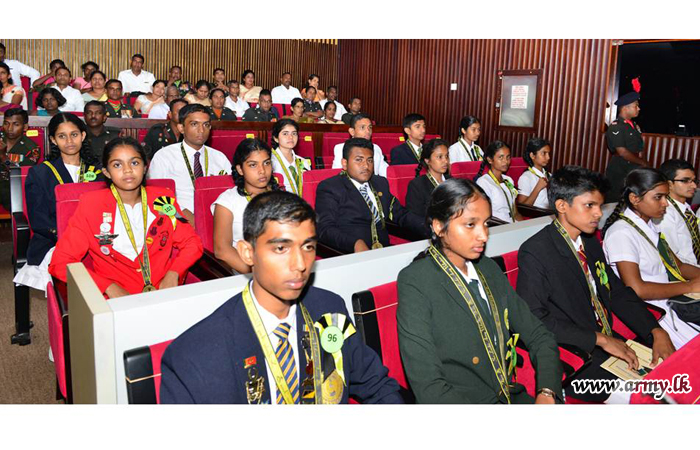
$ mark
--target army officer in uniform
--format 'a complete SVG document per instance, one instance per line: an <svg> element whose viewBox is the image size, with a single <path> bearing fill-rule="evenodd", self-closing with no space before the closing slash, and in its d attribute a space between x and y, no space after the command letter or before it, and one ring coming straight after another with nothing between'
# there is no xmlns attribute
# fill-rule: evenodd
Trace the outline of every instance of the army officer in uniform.
<svg viewBox="0 0 700 450"><path fill-rule="evenodd" d="M619 201L626 175L635 168L648 166L649 162L641 156L644 146L641 130L633 121L639 114L639 93L631 92L620 97L615 103L618 107L618 118L611 124L606 132L606 140L608 149L613 155L608 164L605 175L612 185L605 198L606 203Z"/></svg>

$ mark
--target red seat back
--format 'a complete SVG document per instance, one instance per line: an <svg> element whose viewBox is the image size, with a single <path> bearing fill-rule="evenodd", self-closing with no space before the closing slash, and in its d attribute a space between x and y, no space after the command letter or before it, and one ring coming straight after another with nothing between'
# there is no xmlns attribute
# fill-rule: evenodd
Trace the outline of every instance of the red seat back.
<svg viewBox="0 0 700 450"><path fill-rule="evenodd" d="M452 177L456 178L469 179L473 179L478 172L482 162L476 161L469 161L467 162L462 162L452 163L450 169L450 173Z"/></svg>
<svg viewBox="0 0 700 450"><path fill-rule="evenodd" d="M125 375L126 377L128 400L130 404L160 404L161 366L163 354L172 341L170 340L156 344L129 350L124 353Z"/></svg>
<svg viewBox="0 0 700 450"><path fill-rule="evenodd" d="M395 147L405 142L405 137L404 139L403 133L373 133L372 138L372 142L377 145L381 148L384 155L388 158L390 157L391 150Z"/></svg>
<svg viewBox="0 0 700 450"><path fill-rule="evenodd" d="M138 141L141 143L143 143L147 134L148 134L149 129L139 129L138 132Z"/></svg>
<svg viewBox="0 0 700 450"><path fill-rule="evenodd" d="M322 149L321 156L329 156L332 158L334 154L333 150L337 144L343 143L350 138L349 134L345 132L328 132L323 134Z"/></svg>
<svg viewBox="0 0 700 450"><path fill-rule="evenodd" d="M273 103L272 105L277 111L280 118L286 115L286 111L285 106L284 104L275 104Z"/></svg>
<svg viewBox="0 0 700 450"><path fill-rule="evenodd" d="M516 289L517 284L518 272L518 250L500 255L503 259L504 263L506 269L504 273L507 277L509 282L513 289Z"/></svg>
<svg viewBox="0 0 700 450"><path fill-rule="evenodd" d="M409 182L415 178L415 172L418 165L416 163L411 165L397 165L389 166L387 170L387 178L391 192L403 206L405 204L406 196Z"/></svg>
<svg viewBox="0 0 700 450"><path fill-rule="evenodd" d="M64 320L68 316L60 304L52 282L49 282L47 286L47 304L48 326L50 346L54 361L55 372L59 390L63 397L67 399L67 386L65 356L64 337Z"/></svg>
<svg viewBox="0 0 700 450"><path fill-rule="evenodd" d="M340 173L341 169L323 169L321 170L312 170L303 172L303 187L302 198L306 200L315 210L316 191L320 182L326 179L334 176Z"/></svg>
<svg viewBox="0 0 700 450"><path fill-rule="evenodd" d="M38 162L39 164L46 158L45 151L45 132L43 128L37 128L33 127L28 129L25 134L28 138L38 145L40 152L40 158Z"/></svg>
<svg viewBox="0 0 700 450"><path fill-rule="evenodd" d="M315 154L313 138L313 132L298 132L298 142L294 150L297 155L302 157L307 158L313 161ZM273 146L272 137L272 133L268 133L268 145Z"/></svg>
<svg viewBox="0 0 700 450"><path fill-rule="evenodd" d="M516 185L521 175L526 171L528 167L523 158L519 157L515 157L511 159L511 165L507 173L507 175L511 177L514 181Z"/></svg>
<svg viewBox="0 0 700 450"><path fill-rule="evenodd" d="M195 181L194 206L196 212L195 217L195 231L199 235L206 250L213 252L213 216L210 210L211 206L221 193L234 186L233 178L229 175L201 177Z"/></svg>
<svg viewBox="0 0 700 450"><path fill-rule="evenodd" d="M26 94L29 92L31 87L30 78L25 76L20 76L21 87L22 87ZM31 110L33 109L32 107L28 105L30 107L27 109Z"/></svg>
<svg viewBox="0 0 700 450"><path fill-rule="evenodd" d="M206 144L209 146L224 153L229 161L232 161L236 149L240 142L247 138L257 138L258 136L257 132L252 130L212 130L209 138Z"/></svg>

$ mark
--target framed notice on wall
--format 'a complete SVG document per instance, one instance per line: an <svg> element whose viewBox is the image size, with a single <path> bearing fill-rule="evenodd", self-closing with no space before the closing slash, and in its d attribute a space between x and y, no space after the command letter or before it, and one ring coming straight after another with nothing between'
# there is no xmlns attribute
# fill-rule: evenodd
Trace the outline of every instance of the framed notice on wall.
<svg viewBox="0 0 700 450"><path fill-rule="evenodd" d="M535 131L537 124L537 118L539 110L540 100L541 69L535 70L500 70L496 73L498 77L497 88L498 98L496 104L498 122L497 129L502 130L525 131Z"/></svg>

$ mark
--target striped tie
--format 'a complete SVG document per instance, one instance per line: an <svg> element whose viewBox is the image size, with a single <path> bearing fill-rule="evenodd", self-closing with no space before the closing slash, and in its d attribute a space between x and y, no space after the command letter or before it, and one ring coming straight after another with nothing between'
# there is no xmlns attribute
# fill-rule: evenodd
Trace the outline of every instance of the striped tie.
<svg viewBox="0 0 700 450"><path fill-rule="evenodd" d="M200 153L199 151L194 153L194 173L195 179L203 176L203 171L202 166L200 160Z"/></svg>
<svg viewBox="0 0 700 450"><path fill-rule="evenodd" d="M299 392L299 387L297 370L292 347L288 340L290 325L284 322L279 324L273 333L280 339L276 349L276 356L280 364L281 369L295 404L300 403ZM283 397L278 387L277 400L277 404L284 403Z"/></svg>
<svg viewBox="0 0 700 450"><path fill-rule="evenodd" d="M587 258L584 251L583 245L581 244L578 250L578 256L583 266L584 272L586 277L589 278L590 274L589 267L587 262ZM594 299L591 297L591 302L596 320L598 325L602 330L604 327L601 319L599 316L594 303Z"/></svg>
<svg viewBox="0 0 700 450"><path fill-rule="evenodd" d="M693 214L691 210L687 209L684 215L684 219L691 236L693 252L697 262L700 262L700 230L699 230L696 216Z"/></svg>
<svg viewBox="0 0 700 450"><path fill-rule="evenodd" d="M371 200L368 193L368 188L367 184L361 186L359 190L369 207L370 207L371 213L375 223L379 223L381 219L378 211L374 204Z"/></svg>

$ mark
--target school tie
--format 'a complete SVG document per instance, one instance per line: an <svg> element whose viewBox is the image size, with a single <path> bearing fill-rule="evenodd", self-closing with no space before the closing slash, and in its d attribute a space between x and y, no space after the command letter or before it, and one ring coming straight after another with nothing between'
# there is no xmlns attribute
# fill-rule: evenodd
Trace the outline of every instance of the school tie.
<svg viewBox="0 0 700 450"><path fill-rule="evenodd" d="M299 387L297 369L294 357L294 353L291 345L288 339L290 328L289 324L283 322L272 332L280 339L276 348L276 356L279 362L283 375L288 386L294 402L296 404L300 403L299 392ZM277 400L277 404L284 403L283 397L278 387Z"/></svg>
<svg viewBox="0 0 700 450"><path fill-rule="evenodd" d="M589 267L587 262L587 258L584 251L583 245L581 244L578 250L578 256L582 264L584 269L584 274L590 283L590 276ZM604 328L602 321L597 312L593 298L591 298L591 303L596 320L597 323L601 329Z"/></svg>
<svg viewBox="0 0 700 450"><path fill-rule="evenodd" d="M294 165L290 165L289 168L291 172L295 186L299 186L299 175Z"/></svg>
<svg viewBox="0 0 700 450"><path fill-rule="evenodd" d="M200 153L198 150L194 155L194 173L195 179L204 176L202 166L200 160Z"/></svg>
<svg viewBox="0 0 700 450"><path fill-rule="evenodd" d="M378 223L381 219L378 211L374 204L371 200L368 193L368 188L367 184L361 186L359 190L369 207L370 207L371 213L375 223Z"/></svg>
<svg viewBox="0 0 700 450"><path fill-rule="evenodd" d="M699 230L696 216L693 214L691 210L687 209L686 210L684 215L684 219L691 236L693 252L697 262L700 262L700 230Z"/></svg>
<svg viewBox="0 0 700 450"><path fill-rule="evenodd" d="M490 308L486 299L484 299L479 288L479 284L478 280L472 280L467 283L473 295L481 304L484 310L490 313Z"/></svg>

